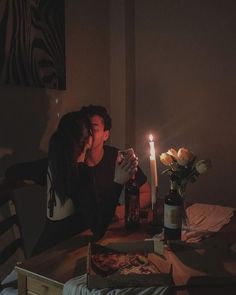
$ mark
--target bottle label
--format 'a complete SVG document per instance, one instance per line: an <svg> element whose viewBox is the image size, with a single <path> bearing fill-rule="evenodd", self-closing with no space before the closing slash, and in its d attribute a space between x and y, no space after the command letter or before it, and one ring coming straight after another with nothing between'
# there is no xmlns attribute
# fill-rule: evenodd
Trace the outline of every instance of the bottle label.
<svg viewBox="0 0 236 295"><path fill-rule="evenodd" d="M181 208L180 206L176 206L170 205L165 204L164 207L164 225L166 228L175 229L181 228L182 223L181 212Z"/></svg>

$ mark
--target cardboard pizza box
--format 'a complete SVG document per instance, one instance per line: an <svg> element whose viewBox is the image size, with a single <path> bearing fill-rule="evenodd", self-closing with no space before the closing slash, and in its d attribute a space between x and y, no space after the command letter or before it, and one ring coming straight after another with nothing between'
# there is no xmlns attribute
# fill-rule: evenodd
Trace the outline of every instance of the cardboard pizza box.
<svg viewBox="0 0 236 295"><path fill-rule="evenodd" d="M105 247L95 243L89 244L87 259L87 284L89 289L112 288L140 287L163 286L173 286L172 271L172 267L163 255L163 245L161 241L149 240L147 241L140 241L112 243ZM94 255L103 261L109 264L109 259L106 257L115 257L115 259L124 259L128 261L131 259L136 259L138 254L140 264L144 263L146 267L138 266L137 265L138 273L130 273L130 269L133 269L133 265L129 263L120 268L118 262L118 267L108 272L95 264ZM149 267L151 264L152 268L152 273L143 273L143 269ZM124 272L124 268L129 272L125 274L120 273L121 268ZM108 256L113 254L115 252L115 256Z"/></svg>

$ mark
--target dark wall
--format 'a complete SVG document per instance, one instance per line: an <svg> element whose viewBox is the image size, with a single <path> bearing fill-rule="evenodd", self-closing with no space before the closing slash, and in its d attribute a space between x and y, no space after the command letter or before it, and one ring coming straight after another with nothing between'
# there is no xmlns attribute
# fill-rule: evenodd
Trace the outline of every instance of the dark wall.
<svg viewBox="0 0 236 295"><path fill-rule="evenodd" d="M23 160L27 161L35 159L43 156L43 152L40 149L40 141L46 128L48 120L49 99L44 89L7 86L5 87L1 86L0 91L1 91L0 108L0 147L2 148L8 149L9 152L1 155L0 160L0 174L1 176L8 166Z"/></svg>
<svg viewBox="0 0 236 295"><path fill-rule="evenodd" d="M137 134L136 141L137 149L141 163L147 173L149 172L147 137L151 130L157 138L156 144L158 155L172 147L177 148L184 146L195 152L199 159L206 158L211 158L213 165L212 169L206 175L202 175L196 183L188 185L187 193L190 200L217 203L236 206L234 180L236 161L234 154L236 147L235 111L236 105L235 99L236 93L235 83L236 75L236 40L235 36L236 26L236 2L232 0L220 1L215 0L199 1L161 1L151 0L147 1L135 0L136 28L136 130ZM159 161L158 167L161 198L168 190L168 177L160 174L165 169Z"/></svg>

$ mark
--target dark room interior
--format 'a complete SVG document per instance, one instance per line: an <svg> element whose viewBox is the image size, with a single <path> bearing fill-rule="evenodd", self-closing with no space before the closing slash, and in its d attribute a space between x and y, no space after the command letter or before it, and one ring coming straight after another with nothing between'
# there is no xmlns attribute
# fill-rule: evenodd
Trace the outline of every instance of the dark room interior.
<svg viewBox="0 0 236 295"><path fill-rule="evenodd" d="M66 113L79 110L83 106L91 104L104 106L108 111L112 119L112 129L108 144L123 149L133 148L138 158L139 165L147 177L148 183L152 182L149 154L149 134L154 135L158 189L157 199L163 200L169 190L169 177L161 172L166 168L160 160L160 155L172 148L177 150L183 147L189 149L196 157L196 161L210 158L211 168L194 183L188 183L186 191L186 200L191 203L211 204L236 208L236 200L234 182L236 159L233 154L236 149L235 83L236 75L236 2L232 0L208 0L202 1L172 0L76 0L44 1L14 1L0 0L0 36L1 40L0 65L0 177L4 177L6 169L17 163L37 160L47 156L50 137L56 129L61 118ZM27 256L31 255L32 250L43 229L45 221L46 199L46 188L38 186L31 188L24 188L15 194L17 211L19 215ZM31 29L33 41L25 40L29 33L21 34L22 22ZM39 59L38 64L27 64L34 54ZM28 9L18 3L28 3L32 5L43 5ZM38 48L34 51L26 48L27 41ZM32 14L30 21L22 12L24 8ZM37 20L42 26L43 35L38 33ZM45 17L43 21L36 12L38 8ZM39 42L40 38L45 40L46 47ZM201 294L188 292L180 294Z"/></svg>

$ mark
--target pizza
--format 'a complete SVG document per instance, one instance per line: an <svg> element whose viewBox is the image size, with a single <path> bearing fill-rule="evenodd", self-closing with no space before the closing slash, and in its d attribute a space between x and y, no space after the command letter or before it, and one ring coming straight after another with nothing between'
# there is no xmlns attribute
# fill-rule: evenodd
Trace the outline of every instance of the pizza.
<svg viewBox="0 0 236 295"><path fill-rule="evenodd" d="M149 260L148 260L147 256L146 256L142 254L136 254L132 256L131 256L128 264L121 268L119 271L120 274L149 274L158 273L159 271L159 270L156 265Z"/></svg>
<svg viewBox="0 0 236 295"><path fill-rule="evenodd" d="M106 276L115 273L127 275L128 274L151 274L160 272L157 266L149 260L147 255L138 253L129 253L125 254L123 253L119 253L111 251L106 253L97 253L92 255L91 258L92 265L95 271L101 275Z"/></svg>

